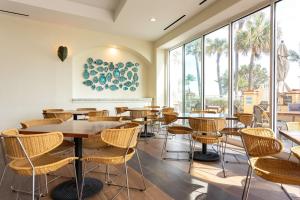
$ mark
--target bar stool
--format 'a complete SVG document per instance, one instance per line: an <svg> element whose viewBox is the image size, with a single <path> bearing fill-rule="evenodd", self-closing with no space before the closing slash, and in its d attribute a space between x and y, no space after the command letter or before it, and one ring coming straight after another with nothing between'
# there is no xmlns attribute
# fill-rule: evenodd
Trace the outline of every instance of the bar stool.
<svg viewBox="0 0 300 200"><path fill-rule="evenodd" d="M191 144L191 135L193 131L191 128L183 126L170 126L173 122L177 121L177 113L172 113L168 114L164 114L165 124L166 122L167 127L166 136L165 134L165 139L162 150L161 154L161 158L164 159L171 159L173 158L165 157L164 156L166 152L175 153L188 153L188 159L176 159L179 160L190 160ZM190 150L188 151L173 151L167 150L167 144L169 133L170 133L176 136L177 135L187 135L189 136L189 140Z"/></svg>

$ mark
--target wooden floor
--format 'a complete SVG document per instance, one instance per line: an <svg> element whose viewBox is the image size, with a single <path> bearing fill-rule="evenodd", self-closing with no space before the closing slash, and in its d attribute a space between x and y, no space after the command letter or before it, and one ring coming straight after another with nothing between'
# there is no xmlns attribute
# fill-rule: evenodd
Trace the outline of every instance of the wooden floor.
<svg viewBox="0 0 300 200"><path fill-rule="evenodd" d="M187 173L189 164L189 161L168 160L161 160L160 156L163 140L152 138L146 142L141 140L139 143L140 154L146 179L147 190L143 192L131 190L131 199L138 200L167 200L171 199L186 200L240 200L241 196L247 168L245 157L243 152L238 152L229 150L225 160L230 161L226 165L227 178L223 178L220 162L208 163L204 163L194 162L191 175ZM251 186L249 199L254 200L270 199L275 200L279 200L288 199L282 191L279 185L265 181L258 177L254 176ZM25 199L30 199L29 195L20 195L17 197L16 193L11 192L10 187L12 184L19 188L30 190L31 182L30 178L17 176L13 172L9 171L0 190L0 200ZM142 187L142 183L140 177L136 157L130 161L129 178L129 182L131 186ZM105 185L102 191L89 200L103 200L110 199L118 191L117 187ZM168 140L168 149L174 149L179 150L188 148L188 141L180 136L172 139ZM121 166L116 168L112 166L112 173L118 173L120 176L112 176L113 181L122 184L124 181L123 169ZM294 199L300 199L300 187L286 186L286 188ZM104 180L103 168L99 168L94 172L89 173L88 176ZM56 174L72 177L72 166L67 167ZM187 158L187 154L174 154L168 153L167 155L175 159L180 158ZM49 185L51 193L51 188L61 182L69 178L60 178ZM117 199L126 199L126 193L122 192ZM0 169L2 174L3 167L3 163L1 163ZM48 196L41 199L51 199ZM53 176L48 176L49 181Z"/></svg>

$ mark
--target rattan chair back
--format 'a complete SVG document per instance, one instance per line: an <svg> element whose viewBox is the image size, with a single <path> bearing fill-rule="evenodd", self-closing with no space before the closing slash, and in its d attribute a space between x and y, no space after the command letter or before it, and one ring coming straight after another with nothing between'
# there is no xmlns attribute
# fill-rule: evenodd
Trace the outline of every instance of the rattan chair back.
<svg viewBox="0 0 300 200"><path fill-rule="evenodd" d="M192 113L197 113L199 114L204 113L214 114L218 113L214 110L201 110L195 109L190 112Z"/></svg>
<svg viewBox="0 0 300 200"><path fill-rule="evenodd" d="M223 118L189 118L189 124L193 131L210 134L214 134L217 133L226 127L226 120Z"/></svg>
<svg viewBox="0 0 300 200"><path fill-rule="evenodd" d="M59 146L63 141L63 134L60 132L55 132L40 134L24 135L19 133L17 129L10 129L2 132L2 136L4 140L4 145L6 154L8 158L13 159L25 159L26 157L26 153L29 158L33 158L44 154L49 152ZM24 149L22 147L23 145Z"/></svg>
<svg viewBox="0 0 300 200"><path fill-rule="evenodd" d="M149 110L150 111L146 110L132 110L134 111L130 111L130 115L131 119L133 119L144 118L144 117L152 115L151 111Z"/></svg>
<svg viewBox="0 0 300 200"><path fill-rule="evenodd" d="M63 120L56 118L50 118L46 119L40 119L36 120L24 121L20 123L22 127L23 128L27 128L37 126L52 124L59 124L63 122Z"/></svg>
<svg viewBox="0 0 300 200"><path fill-rule="evenodd" d="M135 123L129 123L128 126L124 125L123 128L113 129L107 129L101 132L101 139L106 143L112 146L125 149L132 148L136 147L137 143L138 133L139 135L140 128L139 124Z"/></svg>
<svg viewBox="0 0 300 200"><path fill-rule="evenodd" d="M178 117L177 119L178 113L172 112L174 113L164 113L163 115L163 119L165 123L165 125L168 125L174 123L176 120L177 122Z"/></svg>
<svg viewBox="0 0 300 200"><path fill-rule="evenodd" d="M65 110L63 109L43 109L42 112L43 117L45 118L49 118L48 115L45 114L48 112L62 112ZM54 118L53 116L52 118Z"/></svg>
<svg viewBox="0 0 300 200"><path fill-rule="evenodd" d="M75 110L80 111L95 111L98 109L94 108L78 108Z"/></svg>
<svg viewBox="0 0 300 200"><path fill-rule="evenodd" d="M281 152L283 146L281 142L279 140L275 139L275 135L273 131L271 129L267 128L246 128L241 130L242 139L244 144L245 149L249 157L260 157L273 155Z"/></svg>
<svg viewBox="0 0 300 200"><path fill-rule="evenodd" d="M43 109L43 113L50 112L62 112L65 110L63 109Z"/></svg>
<svg viewBox="0 0 300 200"><path fill-rule="evenodd" d="M110 116L106 117L96 116L91 116L93 117L89 117L88 121L92 122L95 121L121 121L122 119L122 117L120 116Z"/></svg>
<svg viewBox="0 0 300 200"><path fill-rule="evenodd" d="M160 107L161 106L157 106L153 105L155 106L143 106L146 108L155 109L159 109Z"/></svg>
<svg viewBox="0 0 300 200"><path fill-rule="evenodd" d="M173 113L174 112L174 108L170 107L166 107L164 108L163 108L161 112L163 113L161 114L164 114L167 113L165 114L169 113Z"/></svg>
<svg viewBox="0 0 300 200"><path fill-rule="evenodd" d="M300 131L300 122L286 122L287 128L289 131Z"/></svg>
<svg viewBox="0 0 300 200"><path fill-rule="evenodd" d="M44 114L48 117L45 118L56 118L60 119L64 121L66 121L70 119L72 119L73 115L71 112L64 112L58 113L58 112L56 113L46 113Z"/></svg>
<svg viewBox="0 0 300 200"><path fill-rule="evenodd" d="M97 117L95 116L100 117L105 117L109 116L109 111L105 110L100 110L102 111L92 111L88 113L88 117Z"/></svg>
<svg viewBox="0 0 300 200"><path fill-rule="evenodd" d="M238 121L244 124L246 128L247 127L252 127L253 123L253 114L249 113L238 113L237 118L238 116Z"/></svg>
<svg viewBox="0 0 300 200"><path fill-rule="evenodd" d="M115 107L115 110L117 115L121 115L123 113L127 112L128 107Z"/></svg>

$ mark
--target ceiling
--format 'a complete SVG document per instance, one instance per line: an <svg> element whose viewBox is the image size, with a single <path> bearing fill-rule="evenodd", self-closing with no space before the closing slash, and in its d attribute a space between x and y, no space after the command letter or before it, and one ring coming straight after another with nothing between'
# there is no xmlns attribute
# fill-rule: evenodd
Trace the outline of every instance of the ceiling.
<svg viewBox="0 0 300 200"><path fill-rule="evenodd" d="M207 0L204 4L200 5L198 4L203 0L0 0L0 10L5 10L27 14L32 19L43 21L93 30L125 35L149 41L154 41L200 12L218 0ZM166 30L162 30L181 16L186 15L185 17L173 26ZM152 17L156 18L156 22L149 22Z"/></svg>

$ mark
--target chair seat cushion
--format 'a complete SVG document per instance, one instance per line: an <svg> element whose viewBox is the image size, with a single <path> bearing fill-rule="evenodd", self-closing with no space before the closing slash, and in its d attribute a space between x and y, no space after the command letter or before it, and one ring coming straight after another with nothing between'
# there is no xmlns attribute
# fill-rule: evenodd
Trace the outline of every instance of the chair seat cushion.
<svg viewBox="0 0 300 200"><path fill-rule="evenodd" d="M101 163L102 164L121 164L125 162L126 160L126 162L132 158L135 152L136 151L132 148L131 147L128 151L126 155L126 153L127 149L124 149L110 146L108 147L102 148L89 154L84 156L83 159L84 161Z"/></svg>
<svg viewBox="0 0 300 200"><path fill-rule="evenodd" d="M193 131L191 128L183 126L171 126L167 128L167 130L169 133L176 134L191 134Z"/></svg>
<svg viewBox="0 0 300 200"><path fill-rule="evenodd" d="M34 158L31 159L32 162L34 166L35 171L35 175L41 175L56 171L57 170L67 165L76 159L78 158L74 157L69 157L57 156L50 154L44 154L44 155ZM30 164L27 159L21 159L17 160L14 160L9 163L9 167L15 171L17 173L21 175L30 176L32 175L32 168Z"/></svg>
<svg viewBox="0 0 300 200"><path fill-rule="evenodd" d="M224 128L224 129L220 131L220 133L226 135L241 136L240 131L239 133L240 128Z"/></svg>
<svg viewBox="0 0 300 200"><path fill-rule="evenodd" d="M291 151L295 157L297 157L300 161L300 146L294 146L296 147L292 147L291 150Z"/></svg>
<svg viewBox="0 0 300 200"><path fill-rule="evenodd" d="M192 136L193 140L197 141L201 143L208 144L212 144L219 143L222 139L223 138L219 136L209 135L204 135L196 133L193 133Z"/></svg>
<svg viewBox="0 0 300 200"><path fill-rule="evenodd" d="M272 158L252 158L251 161L253 167L257 175L269 181L275 182L278 183L296 185L300 185L300 164L292 162L291 161Z"/></svg>
<svg viewBox="0 0 300 200"><path fill-rule="evenodd" d="M144 120L144 118L135 118L137 119L133 119L132 122L135 122L143 125L145 124L149 124L153 121L151 119L147 119L147 121Z"/></svg>

